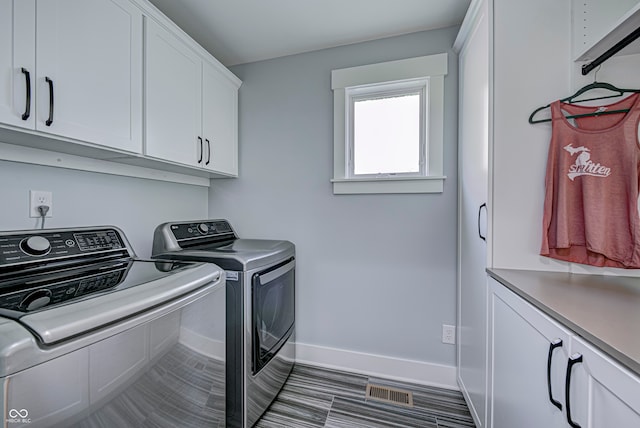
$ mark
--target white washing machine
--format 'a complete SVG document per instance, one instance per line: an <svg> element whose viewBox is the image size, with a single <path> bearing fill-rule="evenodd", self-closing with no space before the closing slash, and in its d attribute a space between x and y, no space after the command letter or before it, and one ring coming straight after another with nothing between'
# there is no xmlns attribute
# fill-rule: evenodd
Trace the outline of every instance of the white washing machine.
<svg viewBox="0 0 640 428"><path fill-rule="evenodd" d="M138 259L121 230L114 227L79 228L0 232L0 397L3 409L3 426L20 427L138 427L143 426L182 427L223 426L225 422L225 292L224 271L214 264L144 260Z"/></svg>

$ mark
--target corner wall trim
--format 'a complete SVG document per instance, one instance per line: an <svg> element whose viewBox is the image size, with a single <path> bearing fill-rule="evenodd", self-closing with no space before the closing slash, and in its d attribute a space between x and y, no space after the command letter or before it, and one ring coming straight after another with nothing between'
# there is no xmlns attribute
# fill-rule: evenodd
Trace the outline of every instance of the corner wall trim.
<svg viewBox="0 0 640 428"><path fill-rule="evenodd" d="M296 343L296 362L323 367L390 379L455 390L459 390L456 378L456 366L451 366L379 355L375 355L346 350L301 343Z"/></svg>

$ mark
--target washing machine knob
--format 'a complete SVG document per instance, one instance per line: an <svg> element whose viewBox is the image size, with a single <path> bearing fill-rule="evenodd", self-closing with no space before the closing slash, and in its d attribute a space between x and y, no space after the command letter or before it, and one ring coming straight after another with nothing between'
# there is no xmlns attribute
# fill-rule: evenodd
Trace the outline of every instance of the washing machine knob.
<svg viewBox="0 0 640 428"><path fill-rule="evenodd" d="M33 236L22 241L20 246L23 252L29 255L35 256L39 256L47 254L50 251L51 247L50 243L48 239L41 236Z"/></svg>
<svg viewBox="0 0 640 428"><path fill-rule="evenodd" d="M208 225L204 223L202 223L198 225L198 229L201 233L206 234L208 233L209 229Z"/></svg>
<svg viewBox="0 0 640 428"><path fill-rule="evenodd" d="M20 307L25 309L31 311L38 309L47 305L51 300L52 292L47 289L40 289L31 293L24 298L20 303Z"/></svg>

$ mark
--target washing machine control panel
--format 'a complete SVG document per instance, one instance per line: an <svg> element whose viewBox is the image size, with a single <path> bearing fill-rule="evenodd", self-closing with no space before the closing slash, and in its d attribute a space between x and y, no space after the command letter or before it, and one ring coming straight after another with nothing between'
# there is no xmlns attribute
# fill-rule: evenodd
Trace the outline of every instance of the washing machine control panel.
<svg viewBox="0 0 640 428"><path fill-rule="evenodd" d="M171 225L171 230L175 238L178 242L186 240L191 240L195 238L201 238L205 237L210 238L226 238L224 237L236 238L232 228L226 220L204 220L202 221L184 223L176 223Z"/></svg>
<svg viewBox="0 0 640 428"><path fill-rule="evenodd" d="M75 231L71 230L57 231L46 230L40 231L14 232L8 232L0 234L0 266L19 264L24 262L45 261L52 260L125 249L124 241L116 229L99 229L95 230L85 230Z"/></svg>

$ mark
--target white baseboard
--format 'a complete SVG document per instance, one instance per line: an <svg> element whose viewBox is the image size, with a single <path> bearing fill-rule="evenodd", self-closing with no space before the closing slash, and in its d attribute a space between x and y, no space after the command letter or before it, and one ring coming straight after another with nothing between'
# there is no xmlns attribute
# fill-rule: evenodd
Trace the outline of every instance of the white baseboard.
<svg viewBox="0 0 640 428"><path fill-rule="evenodd" d="M296 343L296 362L328 368L341 370L378 377L450 389L459 390L456 378L456 367L385 356L368 354L346 350L300 343Z"/></svg>
<svg viewBox="0 0 640 428"><path fill-rule="evenodd" d="M225 346L225 342L213 339L199 334L183 327L180 328L178 341L182 344L201 354L208 356L208 357L224 361L226 353Z"/></svg>

